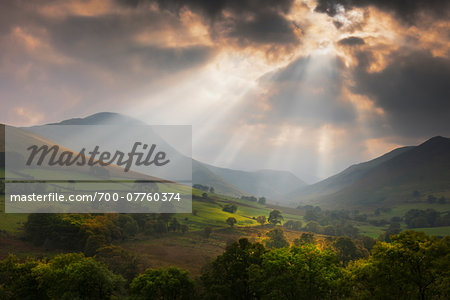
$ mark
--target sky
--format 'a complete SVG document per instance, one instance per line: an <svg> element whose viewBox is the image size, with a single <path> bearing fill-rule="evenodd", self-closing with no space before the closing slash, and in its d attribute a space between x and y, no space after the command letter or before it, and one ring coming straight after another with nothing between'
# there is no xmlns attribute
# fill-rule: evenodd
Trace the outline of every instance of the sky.
<svg viewBox="0 0 450 300"><path fill-rule="evenodd" d="M123 0L11 1L0 1L0 122L16 126L43 124L105 111L123 113L151 124L193 124L193 156L198 160L218 166L247 170L273 169L290 171L308 183L330 176L352 164L374 158L397 147L418 144L436 135L450 136L450 2L441 0L382 1L368 0L319 0L315 1L271 0L188 0Z"/></svg>

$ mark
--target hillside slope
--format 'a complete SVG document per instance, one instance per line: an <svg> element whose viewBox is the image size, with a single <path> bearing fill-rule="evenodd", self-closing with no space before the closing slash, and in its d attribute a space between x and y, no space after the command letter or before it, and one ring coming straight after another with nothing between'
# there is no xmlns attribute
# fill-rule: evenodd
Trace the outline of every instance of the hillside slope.
<svg viewBox="0 0 450 300"><path fill-rule="evenodd" d="M308 185L291 173L286 171L268 170L262 170L251 172L222 168L204 164L207 168L217 175L246 193L256 196L264 196L270 199L280 199L283 195L292 191L298 188Z"/></svg>
<svg viewBox="0 0 450 300"><path fill-rule="evenodd" d="M307 185L291 173L286 171L264 170L252 172L221 168L217 167L194 160L192 160L192 180L193 184L200 184L214 188L217 193L237 197L244 195L264 196L270 199L274 198L278 199L283 195L295 189ZM102 112L82 118L75 118L51 124L54 125L127 125L146 125L143 122L121 114L106 112Z"/></svg>
<svg viewBox="0 0 450 300"><path fill-rule="evenodd" d="M415 147L401 147L403 148L398 148L379 157L366 162L353 165L341 172L316 183L308 186L301 187L288 194L286 198L289 199L302 199L303 201L307 201L332 194L349 186L360 179L368 172L377 166Z"/></svg>
<svg viewBox="0 0 450 300"><path fill-rule="evenodd" d="M402 203L424 202L429 195L437 197L450 195L450 139L438 136L430 139L418 146L401 148L395 150L379 158L377 162L372 161L372 165L359 176L355 176L353 181L349 184L336 187L325 192L318 188L325 187L331 182L344 182L349 173L350 168L343 172L315 185L315 193L300 192L297 199L302 203L312 203L322 206L339 208L347 206L356 207L374 207L389 206ZM357 168L353 166L353 173Z"/></svg>

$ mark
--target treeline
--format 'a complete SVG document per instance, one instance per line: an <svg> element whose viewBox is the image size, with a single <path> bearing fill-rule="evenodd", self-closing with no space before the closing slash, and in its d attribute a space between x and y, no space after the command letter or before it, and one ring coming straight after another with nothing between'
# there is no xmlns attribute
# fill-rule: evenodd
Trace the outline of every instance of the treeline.
<svg viewBox="0 0 450 300"><path fill-rule="evenodd" d="M252 202L256 202L260 204L266 204L267 199L264 197L260 197L258 198L254 196L241 196L241 199L244 200Z"/></svg>
<svg viewBox="0 0 450 300"><path fill-rule="evenodd" d="M204 267L199 278L192 279L186 271L173 267L162 269L148 269L128 280L116 271L111 270L111 262L104 263L99 256L86 257L82 254L63 254L50 259L31 259L20 261L13 256L0 262L0 299L115 299L119 298L142 299L302 299L450 299L450 237L441 238L431 237L419 232L407 231L391 237L391 242L378 242L371 250L370 256L349 256L353 250L350 238L338 238L331 243L324 243L317 245L306 236L296 245L270 249L259 243L251 243L246 239L242 239L229 245L223 254ZM106 251L105 258L118 257Z"/></svg>
<svg viewBox="0 0 450 300"><path fill-rule="evenodd" d="M420 228L433 227L446 226L450 226L450 212L443 214L433 209L420 210L418 209L411 209L404 215L404 220L408 228Z"/></svg>
<svg viewBox="0 0 450 300"><path fill-rule="evenodd" d="M317 233L321 233L329 235L349 235L338 229L337 232L333 232L332 227L336 228L341 227L348 221L366 222L374 226L380 227L397 223L404 221L408 228L424 228L431 227L450 226L450 212L441 213L433 209L427 209L423 210L417 209L411 209L405 213L404 217L394 216L388 220L378 217L383 213L387 213L391 211L391 208L385 207L377 208L371 216L365 213L361 214L358 210L327 210L323 211L319 206L304 205L306 206L298 206L297 208L305 211L304 219L307 221L317 222L310 225L314 229L318 229L318 231L308 229ZM322 226L322 230L320 232L320 227L317 226ZM376 218L368 218L372 216Z"/></svg>
<svg viewBox="0 0 450 300"><path fill-rule="evenodd" d="M195 184L194 183L193 188L206 192L215 193L215 191L214 187L211 186L211 187L204 185L199 184Z"/></svg>
<svg viewBox="0 0 450 300"><path fill-rule="evenodd" d="M138 233L141 232L147 235L156 235L171 232L179 232L184 233L188 231L188 225L180 223L174 214L164 214L30 214L25 225L25 238L38 246L42 246L48 249L62 249L76 251L81 251L88 256L92 256L98 249L110 244L114 241L120 241L132 238Z"/></svg>

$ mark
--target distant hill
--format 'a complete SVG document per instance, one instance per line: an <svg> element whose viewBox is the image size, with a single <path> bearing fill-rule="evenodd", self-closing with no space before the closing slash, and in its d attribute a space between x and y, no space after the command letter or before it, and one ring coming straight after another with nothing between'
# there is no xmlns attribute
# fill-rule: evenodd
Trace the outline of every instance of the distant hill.
<svg viewBox="0 0 450 300"><path fill-rule="evenodd" d="M307 184L288 171L266 170L261 170L252 172L236 170L225 168L221 168L204 164L211 171L236 187L248 194L256 196L264 196L273 199L279 199L284 195L300 187L306 186Z"/></svg>
<svg viewBox="0 0 450 300"><path fill-rule="evenodd" d="M307 184L288 171L263 170L252 172L222 168L217 167L194 160L192 162L192 180L193 184L200 184L215 188L216 192L221 194L238 197L244 195L264 196L269 199L278 199L283 195ZM96 124L125 125L129 124L136 125L145 125L145 123L128 116L120 114L108 112L101 112L82 118L75 118L62 121L58 123L53 123L50 125L98 125Z"/></svg>
<svg viewBox="0 0 450 300"><path fill-rule="evenodd" d="M328 207L338 208L351 207L374 207L389 206L402 203L425 201L428 195L439 196L450 195L450 139L438 136L430 139L419 146L398 148L378 158L368 162L352 166L340 173L315 184L296 191L289 195L289 199L296 199L298 204L313 204Z"/></svg>
<svg viewBox="0 0 450 300"><path fill-rule="evenodd" d="M196 160L192 160L192 176L193 184L199 184L204 185L210 187L214 187L215 192L219 194L232 196L235 197L239 197L247 194L241 190L237 187L228 182L221 177L210 170L207 165Z"/></svg>
<svg viewBox="0 0 450 300"><path fill-rule="evenodd" d="M107 124L116 125L118 124L123 125L147 125L141 121L131 117L121 114L109 112L101 112L82 118L75 118L64 120L60 122L47 124L50 125L100 125L98 124L109 125Z"/></svg>
<svg viewBox="0 0 450 300"><path fill-rule="evenodd" d="M415 147L401 147L370 161L353 165L341 172L316 183L307 186L301 187L292 192L287 195L287 199L301 199L304 201L309 201L324 196L330 195L349 186L361 178L372 169L382 163L389 160L394 157L407 151Z"/></svg>

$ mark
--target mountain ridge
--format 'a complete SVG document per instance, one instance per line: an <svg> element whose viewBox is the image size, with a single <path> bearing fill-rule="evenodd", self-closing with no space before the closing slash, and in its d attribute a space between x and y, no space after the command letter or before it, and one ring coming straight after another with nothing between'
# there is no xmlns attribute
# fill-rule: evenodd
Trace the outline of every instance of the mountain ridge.
<svg viewBox="0 0 450 300"><path fill-rule="evenodd" d="M450 139L440 136L435 136L417 146L413 146L398 148L372 161L372 165L351 182L322 194L312 194L316 190L320 190L326 181L342 179L346 171L354 169L355 164L344 171L314 185L306 187L303 192L299 192L296 199L298 203L335 207L348 206L371 206L390 205L415 201L420 201L412 196L413 191L417 191L424 195L446 195L450 193Z"/></svg>
<svg viewBox="0 0 450 300"><path fill-rule="evenodd" d="M306 185L303 181L290 172L286 171L268 170L247 171L222 168L218 167L192 159L192 180L193 184L199 184L214 187L215 191L222 194L237 197L245 195L264 196L269 199L273 198L277 198L284 194L286 190L290 191L295 189L296 187ZM148 125L144 122L122 114L111 112L100 112L83 118L73 118L50 124L48 125L86 125L109 124L119 124ZM226 178L223 178L224 174Z"/></svg>

